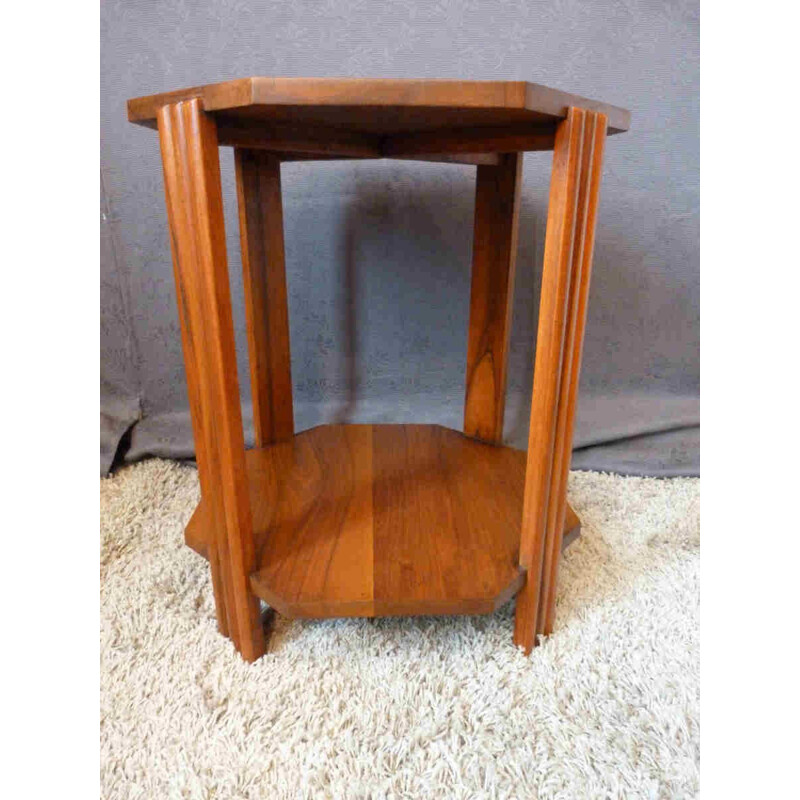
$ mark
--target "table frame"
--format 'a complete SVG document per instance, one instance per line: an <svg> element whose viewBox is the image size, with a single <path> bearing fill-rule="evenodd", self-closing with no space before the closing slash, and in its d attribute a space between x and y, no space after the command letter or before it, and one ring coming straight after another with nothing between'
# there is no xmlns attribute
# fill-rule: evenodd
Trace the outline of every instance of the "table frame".
<svg viewBox="0 0 800 800"><path fill-rule="evenodd" d="M519 557L526 578L518 594L513 641L528 654L539 636L553 631L558 565L567 510L566 496L589 287L607 118L604 113L572 105L553 133L517 138L512 130L450 142L436 132L420 136L388 157L411 157L474 164L477 169L472 275L463 430L467 436L499 445L502 438L509 335L519 217L522 151L550 147L554 150L544 256ZM218 626L248 662L262 656L266 646L259 601L249 583L255 560L226 251L218 149L220 142L217 121L196 97L160 105L157 111L171 243L190 406L202 496L211 517L214 534L207 543ZM227 129L225 142L234 144L256 447L262 447L294 437L289 335L280 174L280 161L361 156L336 152L335 143L321 153L285 138L276 152L269 140L251 136L232 141Z"/></svg>

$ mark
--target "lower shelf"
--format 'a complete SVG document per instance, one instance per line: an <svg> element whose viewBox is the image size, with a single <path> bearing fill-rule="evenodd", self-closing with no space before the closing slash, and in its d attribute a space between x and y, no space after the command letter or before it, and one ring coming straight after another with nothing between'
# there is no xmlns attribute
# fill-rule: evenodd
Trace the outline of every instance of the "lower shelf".
<svg viewBox="0 0 800 800"><path fill-rule="evenodd" d="M250 577L254 593L286 617L328 617L490 613L512 597L524 585L525 575L518 562L526 454L515 449L481 443L450 429L431 425L334 425L318 427L296 435L292 440L245 453L255 534L257 568ZM186 528L186 544L204 555L211 523L202 499ZM565 545L578 534L580 521L568 506L565 530Z"/></svg>

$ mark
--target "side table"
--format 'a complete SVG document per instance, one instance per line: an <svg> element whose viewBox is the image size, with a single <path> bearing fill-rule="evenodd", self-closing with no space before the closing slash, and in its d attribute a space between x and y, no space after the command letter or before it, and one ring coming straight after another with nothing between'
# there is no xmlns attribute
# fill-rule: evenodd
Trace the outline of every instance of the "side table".
<svg viewBox="0 0 800 800"><path fill-rule="evenodd" d="M514 642L529 653L538 635L552 633L559 557L564 540L580 525L566 497L605 137L628 129L631 115L623 109L526 82L272 78L252 77L129 100L128 120L158 129L189 398L202 498L186 529L186 542L210 562L218 628L249 662L266 652L259 599L290 618L489 613L516 594ZM438 160L476 166L475 215L463 433L432 425L325 425L296 434L294 428L280 171L282 161L367 158ZM502 446L508 344L517 242L522 153L553 149L528 453ZM218 146L234 146L256 448L245 451L226 254Z"/></svg>

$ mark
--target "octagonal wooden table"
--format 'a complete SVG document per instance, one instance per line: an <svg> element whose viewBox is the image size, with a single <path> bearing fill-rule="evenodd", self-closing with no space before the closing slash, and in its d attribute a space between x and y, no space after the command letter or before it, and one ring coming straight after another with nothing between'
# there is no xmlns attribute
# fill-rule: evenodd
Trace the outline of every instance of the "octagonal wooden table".
<svg viewBox="0 0 800 800"><path fill-rule="evenodd" d="M580 522L565 502L605 138L629 128L629 111L526 82L266 78L252 77L129 100L128 119L159 130L187 382L202 498L187 527L186 541L210 561L218 626L248 661L266 651L259 598L281 613L293 617L319 617L489 613L516 594L515 642L529 652L538 635L552 632L559 556L566 537L576 535ZM345 158L441 160L476 166L474 233L463 433L431 425L330 425L294 433L280 171L281 161ZM554 150L544 257L528 453L501 445L523 152ZM218 148L234 146L256 448L245 451L227 266Z"/></svg>

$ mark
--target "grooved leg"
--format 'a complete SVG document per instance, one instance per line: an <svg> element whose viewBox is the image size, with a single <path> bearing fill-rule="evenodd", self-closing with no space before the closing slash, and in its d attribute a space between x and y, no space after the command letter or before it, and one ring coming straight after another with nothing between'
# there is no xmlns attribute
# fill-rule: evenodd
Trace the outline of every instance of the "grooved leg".
<svg viewBox="0 0 800 800"><path fill-rule="evenodd" d="M294 432L289 327L280 172L280 162L277 156L264 151L236 148L235 155L239 216L252 396L256 446L261 447L274 442L291 438Z"/></svg>
<svg viewBox="0 0 800 800"><path fill-rule="evenodd" d="M505 399L507 355L514 282L522 159L523 153L501 154L498 165L479 165L477 170L471 291L464 414L464 434L489 442L502 442Z"/></svg>
<svg viewBox="0 0 800 800"><path fill-rule="evenodd" d="M548 510L545 550L536 632L548 635L553 632L557 575L566 511L566 492L571 456L584 335L587 313L597 211L607 121L603 114L587 112L584 130L581 174L572 262L572 276L568 320L562 368L556 438L556 450Z"/></svg>
<svg viewBox="0 0 800 800"><path fill-rule="evenodd" d="M244 658L251 661L263 654L265 647L258 599L250 592L249 577L254 561L252 523L244 458L244 448L226 255L216 125L202 110L200 101L196 99L165 106L159 110L158 121L164 170L165 189L194 431L202 493L211 510L214 531L208 549L220 630L228 634Z"/></svg>
<svg viewBox="0 0 800 800"><path fill-rule="evenodd" d="M198 351L203 345L200 334L194 328L189 307L189 298L181 276L183 263L196 261L195 239L184 237L180 244L180 259L178 243L174 231L179 230L184 231L190 226L189 211L179 198L184 182L185 165L177 158L170 115L161 129L163 166L165 178L165 193L171 236L173 268L181 333L187 388L201 495L209 498L212 494L211 482L213 478L207 467L209 460L206 453L207 423L203 416L203 405L199 371L202 367ZM207 553L210 566L218 629L225 636L230 635L224 589L222 583L222 572L216 542L211 540L208 544Z"/></svg>
<svg viewBox="0 0 800 800"><path fill-rule="evenodd" d="M559 125L556 137L550 193L536 354L527 468L519 560L527 571L526 585L517 597L514 640L529 653L535 642L536 634L551 631L558 560L566 511L566 481L569 467L588 290L606 121L605 115L571 107L566 120Z"/></svg>

